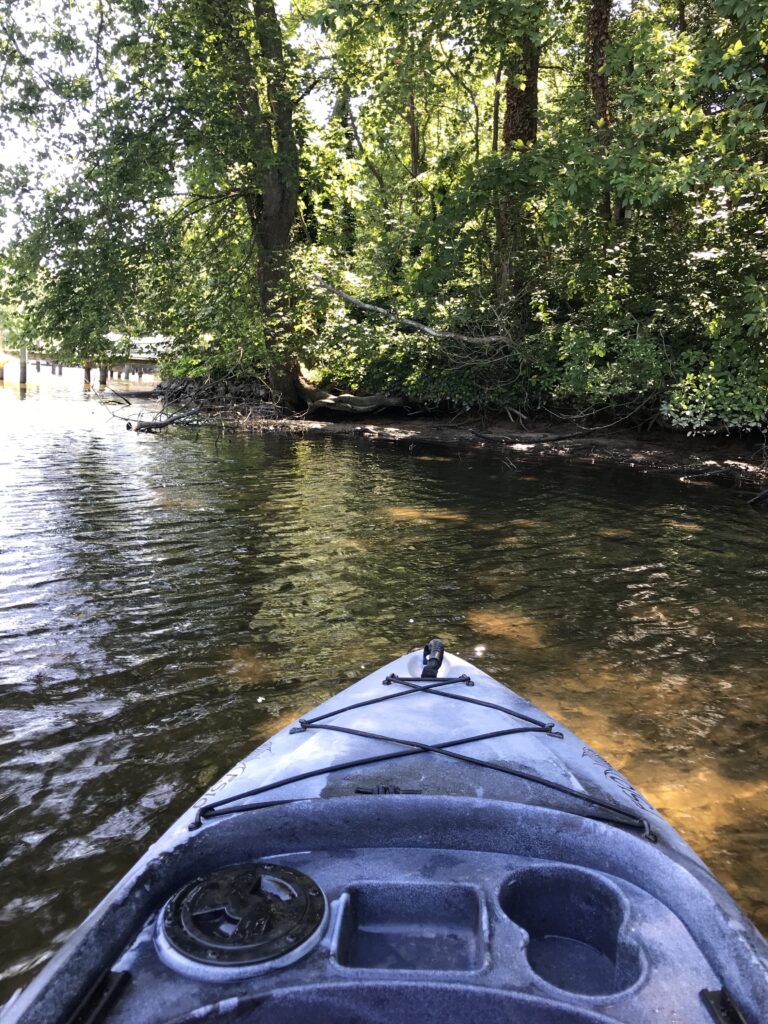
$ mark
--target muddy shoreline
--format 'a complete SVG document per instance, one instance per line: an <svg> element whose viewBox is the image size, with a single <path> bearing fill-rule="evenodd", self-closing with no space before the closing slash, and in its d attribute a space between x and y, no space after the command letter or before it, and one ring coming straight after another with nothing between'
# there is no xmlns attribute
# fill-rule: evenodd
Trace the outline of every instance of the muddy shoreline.
<svg viewBox="0 0 768 1024"><path fill-rule="evenodd" d="M619 424L585 426L582 421L543 419L514 420L503 416L481 417L471 412L452 417L423 414L381 413L350 417L304 414L285 416L262 385L254 387L253 381L205 382L194 387L186 378L161 383L155 392L166 410L166 426L172 425L186 410L227 431L270 432L296 436L353 438L373 442L399 445L411 450L416 446L447 449L455 452L478 451L500 456L510 463L560 459L589 464L628 467L642 472L671 475L690 483L708 483L744 489L746 501L761 495L756 505L768 510L768 494L761 496L768 487L768 443L759 433L749 437L691 436L660 426L642 431Z"/></svg>
<svg viewBox="0 0 768 1024"><path fill-rule="evenodd" d="M541 459L566 459L573 462L631 467L637 471L671 475L692 483L708 483L743 489L748 500L768 487L768 451L753 440L735 440L727 438L691 438L661 430L640 433L626 428L584 431L572 424L538 426L526 431L514 430L509 422L484 423L477 421L456 422L431 418L376 418L364 423L358 420L332 421L298 417L269 419L234 412L225 424L226 429L272 432L305 437L347 437L378 443L396 444L411 449L417 446L445 448L456 451L480 451L503 456L511 463ZM762 500L755 505L765 508L768 504Z"/></svg>

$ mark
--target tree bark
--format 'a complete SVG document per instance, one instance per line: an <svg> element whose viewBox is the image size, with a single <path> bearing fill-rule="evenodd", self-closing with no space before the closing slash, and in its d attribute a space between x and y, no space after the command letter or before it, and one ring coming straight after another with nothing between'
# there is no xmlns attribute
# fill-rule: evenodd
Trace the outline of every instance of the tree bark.
<svg viewBox="0 0 768 1024"><path fill-rule="evenodd" d="M494 77L493 119L492 128L492 141L491 148L493 153L497 153L499 146L499 135L500 117L501 95L500 87L503 70L503 63L499 65Z"/></svg>
<svg viewBox="0 0 768 1024"><path fill-rule="evenodd" d="M243 193L256 260L258 298L267 348L275 351L275 366L271 372L273 388L288 405L301 403L298 387L298 365L294 359L277 355L278 343L290 336L288 305L279 293L298 208L299 182L299 153L293 122L295 102L288 88L289 75L283 49L282 31L273 0L225 0L208 8L210 18L220 28L226 48L223 59L230 60L237 104L246 128L246 151L243 156L253 169L251 183ZM263 109L259 88L260 81L265 83L267 109ZM253 55L244 23L258 46L258 54Z"/></svg>
<svg viewBox="0 0 768 1024"><path fill-rule="evenodd" d="M250 197L248 209L253 235L258 247L259 284L262 309L267 325L279 311L276 307L276 289L279 284L297 210L299 185L299 154L293 126L294 103L287 86L287 68L283 52L281 29L273 0L253 0L254 23L259 44L271 116L269 120L260 115L260 134L270 152L260 155L263 162L259 193ZM268 325L266 334L269 340L271 329ZM254 81L253 94L258 102Z"/></svg>
<svg viewBox="0 0 768 1024"><path fill-rule="evenodd" d="M503 153L508 154L521 148L529 148L536 143L538 126L538 81L540 57L540 49L527 34L518 41L517 51L508 57L502 66L505 79L504 95L505 103L502 137ZM530 227L525 213L523 198L519 189L513 194L501 194L497 197L495 213L496 228L495 291L497 302L504 306L519 293L522 283L521 270L513 268L513 262L520 267L520 254L530 236Z"/></svg>
<svg viewBox="0 0 768 1024"><path fill-rule="evenodd" d="M406 114L409 136L410 172L412 178L416 178L421 172L421 141L415 103L415 97L412 92L408 97L408 104Z"/></svg>
<svg viewBox="0 0 768 1024"><path fill-rule="evenodd" d="M509 149L517 142L532 144L536 142L538 119L538 79L540 52L529 36L523 36L519 44L520 52L509 58L505 67L506 78L505 89L505 112L503 130L503 142L505 150Z"/></svg>
<svg viewBox="0 0 768 1024"><path fill-rule="evenodd" d="M602 156L606 155L610 134L609 83L605 69L606 51L609 40L610 21L613 0L589 0L586 16L585 36L587 84L591 100L594 124L596 128L599 150ZM599 215L607 221L611 221L613 209L612 199L609 191L605 190L600 198L599 207Z"/></svg>

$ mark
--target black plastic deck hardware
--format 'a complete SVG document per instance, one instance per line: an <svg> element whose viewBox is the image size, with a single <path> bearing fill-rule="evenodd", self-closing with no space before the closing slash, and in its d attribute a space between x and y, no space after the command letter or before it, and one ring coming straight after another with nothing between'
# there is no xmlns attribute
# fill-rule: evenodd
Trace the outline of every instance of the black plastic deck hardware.
<svg viewBox="0 0 768 1024"><path fill-rule="evenodd" d="M201 875L179 889L166 905L161 916L163 935L174 950L186 959L211 966L237 966L268 963L289 954L308 940L318 929L325 914L325 899L316 881L289 865L261 862L234 865Z"/></svg>
<svg viewBox="0 0 768 1024"><path fill-rule="evenodd" d="M372 789L358 787L354 790L356 794L369 795L407 794L414 795L421 794L423 791L419 789L403 789L396 785L381 784Z"/></svg>
<svg viewBox="0 0 768 1024"><path fill-rule="evenodd" d="M66 1024L100 1024L109 1008L130 978L130 973L126 971L114 971L108 969L99 975L96 981L86 993L71 1015L66 1020Z"/></svg>
<svg viewBox="0 0 768 1024"><path fill-rule="evenodd" d="M422 678L436 678L440 667L442 663L445 651L443 643L438 639L433 639L425 645L423 656L423 669L421 675Z"/></svg>
<svg viewBox="0 0 768 1024"><path fill-rule="evenodd" d="M746 1019L734 1004L727 989L723 988L719 990L701 990L701 997L716 1024L747 1024Z"/></svg>

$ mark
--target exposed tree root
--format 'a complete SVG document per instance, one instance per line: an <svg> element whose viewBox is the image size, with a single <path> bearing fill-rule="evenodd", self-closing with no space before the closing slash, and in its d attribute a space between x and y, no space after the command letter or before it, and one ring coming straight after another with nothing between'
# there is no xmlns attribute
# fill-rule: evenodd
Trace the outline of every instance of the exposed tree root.
<svg viewBox="0 0 768 1024"><path fill-rule="evenodd" d="M331 410L336 413L343 413L353 415L371 414L385 409L400 408L405 404L402 398L380 394L365 396L346 394L335 395L322 389L314 387L302 378L299 379L299 389L302 396L307 405L307 415L319 410Z"/></svg>

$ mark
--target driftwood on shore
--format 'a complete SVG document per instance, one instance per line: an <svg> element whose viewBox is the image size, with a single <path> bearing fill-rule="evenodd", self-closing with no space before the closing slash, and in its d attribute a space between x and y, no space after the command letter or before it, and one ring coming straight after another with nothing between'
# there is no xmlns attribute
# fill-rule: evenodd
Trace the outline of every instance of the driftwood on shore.
<svg viewBox="0 0 768 1024"><path fill-rule="evenodd" d="M109 388L99 391L92 387L93 392L105 406L120 404L120 412L112 412L113 416L125 422L126 429L141 433L155 433L173 426L212 426L226 429L235 424L245 426L282 417L283 409L272 401L268 387L264 382L256 379L239 379L234 377L216 381L209 379L179 379L163 382L153 391L153 397L161 399L161 407L152 413L141 407L134 409L128 395Z"/></svg>

